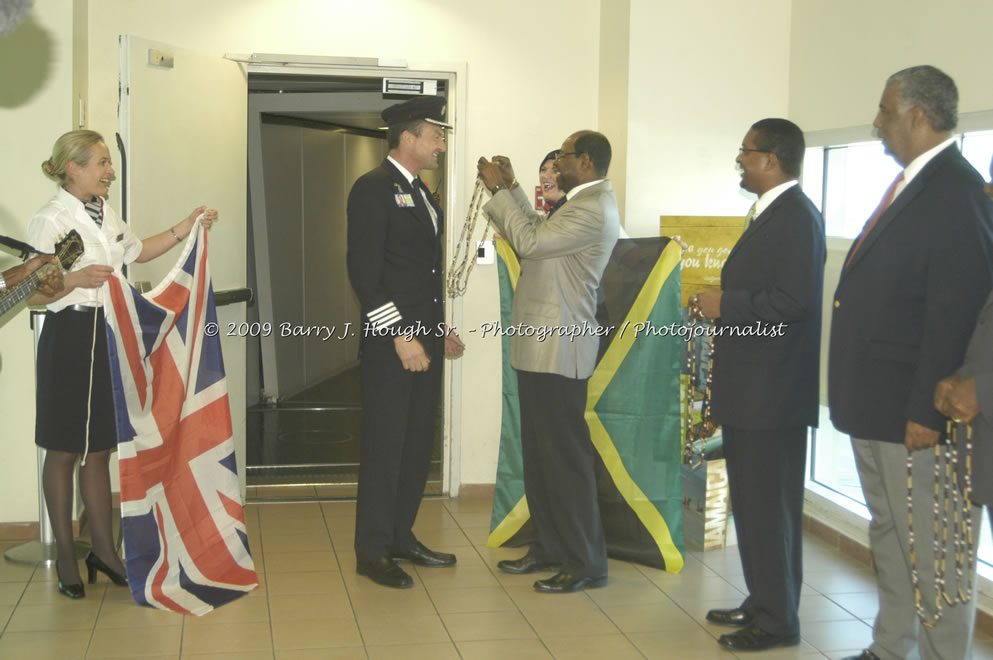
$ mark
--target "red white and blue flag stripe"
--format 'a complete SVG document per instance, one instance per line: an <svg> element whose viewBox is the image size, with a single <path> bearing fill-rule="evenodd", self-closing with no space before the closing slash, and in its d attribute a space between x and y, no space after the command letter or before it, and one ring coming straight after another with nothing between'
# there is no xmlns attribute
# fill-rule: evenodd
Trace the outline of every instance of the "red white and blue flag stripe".
<svg viewBox="0 0 993 660"><path fill-rule="evenodd" d="M204 331L206 324L217 322L207 255L206 231L199 225L185 243L176 265L157 287L144 296L116 274L107 282L104 294L118 436L122 521L128 577L134 599L141 605L200 615L241 596L259 585L249 548L236 468L230 409L219 337Z"/></svg>

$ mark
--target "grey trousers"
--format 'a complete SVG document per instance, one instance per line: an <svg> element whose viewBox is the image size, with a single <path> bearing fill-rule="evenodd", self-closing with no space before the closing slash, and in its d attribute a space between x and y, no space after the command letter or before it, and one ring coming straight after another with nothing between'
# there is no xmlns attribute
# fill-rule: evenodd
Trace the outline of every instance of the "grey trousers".
<svg viewBox="0 0 993 660"><path fill-rule="evenodd" d="M924 660L960 660L971 658L976 598L974 588L971 600L951 607L945 602L941 619L933 629L921 625L916 612L909 551L907 500L907 451L902 444L852 438L857 467L866 501L872 517L869 529L871 550L875 567L880 608L875 621L871 651L884 660L901 660L920 657ZM913 452L913 502L916 563L923 603L929 618L933 618L935 610L934 544L935 456L934 449ZM946 588L950 595L957 594L952 536L949 532L945 576ZM982 508L973 507L971 513L975 543L978 547ZM975 560L967 569L975 586Z"/></svg>

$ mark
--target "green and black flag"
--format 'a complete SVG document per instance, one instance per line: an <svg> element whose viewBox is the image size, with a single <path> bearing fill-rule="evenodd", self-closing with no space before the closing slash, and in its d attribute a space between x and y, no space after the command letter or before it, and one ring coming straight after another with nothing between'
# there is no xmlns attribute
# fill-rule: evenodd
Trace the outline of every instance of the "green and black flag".
<svg viewBox="0 0 993 660"><path fill-rule="evenodd" d="M672 332L681 325L680 290L681 247L665 237L618 240L604 274L598 294L597 322L612 330L602 338L597 365L589 382L586 415L596 453L599 502L609 556L678 572L683 565L684 544L682 535L680 369L683 340ZM520 438L520 417L516 375L510 364L509 337L503 337L503 408L499 459L488 546L522 545L535 539L524 490ZM507 241L497 242L502 325L510 327L512 301L521 267Z"/></svg>

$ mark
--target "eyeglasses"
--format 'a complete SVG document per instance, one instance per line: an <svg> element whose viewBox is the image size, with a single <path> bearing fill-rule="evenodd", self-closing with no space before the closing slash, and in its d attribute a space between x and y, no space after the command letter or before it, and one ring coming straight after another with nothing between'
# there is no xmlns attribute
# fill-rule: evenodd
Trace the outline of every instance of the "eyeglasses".
<svg viewBox="0 0 993 660"><path fill-rule="evenodd" d="M554 160L559 160L567 156L577 156L584 152L566 152L561 150L557 150L554 154Z"/></svg>
<svg viewBox="0 0 993 660"><path fill-rule="evenodd" d="M770 150L754 149L742 147L739 147L738 154L739 152L739 156L749 152L764 153L774 153Z"/></svg>

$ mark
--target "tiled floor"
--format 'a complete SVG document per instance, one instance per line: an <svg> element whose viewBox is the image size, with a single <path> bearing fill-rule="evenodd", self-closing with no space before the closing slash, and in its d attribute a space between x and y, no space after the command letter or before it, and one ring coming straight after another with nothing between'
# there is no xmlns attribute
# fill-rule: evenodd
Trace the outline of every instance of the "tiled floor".
<svg viewBox="0 0 993 660"><path fill-rule="evenodd" d="M546 658L662 658L704 660L736 657L717 646L716 636L728 631L704 622L708 608L739 605L744 587L736 549L689 554L681 574L675 575L637 565L610 561L610 583L604 588L568 595L539 595L530 588L535 576L512 576L495 571L497 560L520 555L521 550L485 548L490 504L489 500L425 500L415 530L428 547L458 554L458 567L439 569L414 569L415 588L398 592L380 587L354 573L354 502L248 505L248 526L261 584L253 593L200 619L134 606L127 590L109 584L102 575L83 601L71 601L56 593L53 570L0 562L0 659L15 660L122 658L257 660L351 659ZM868 644L876 602L872 574L809 537L805 539L805 584L800 610L803 642L798 647L742 657L759 658L841 658ZM993 641L983 635L977 641L976 658L993 659Z"/></svg>

